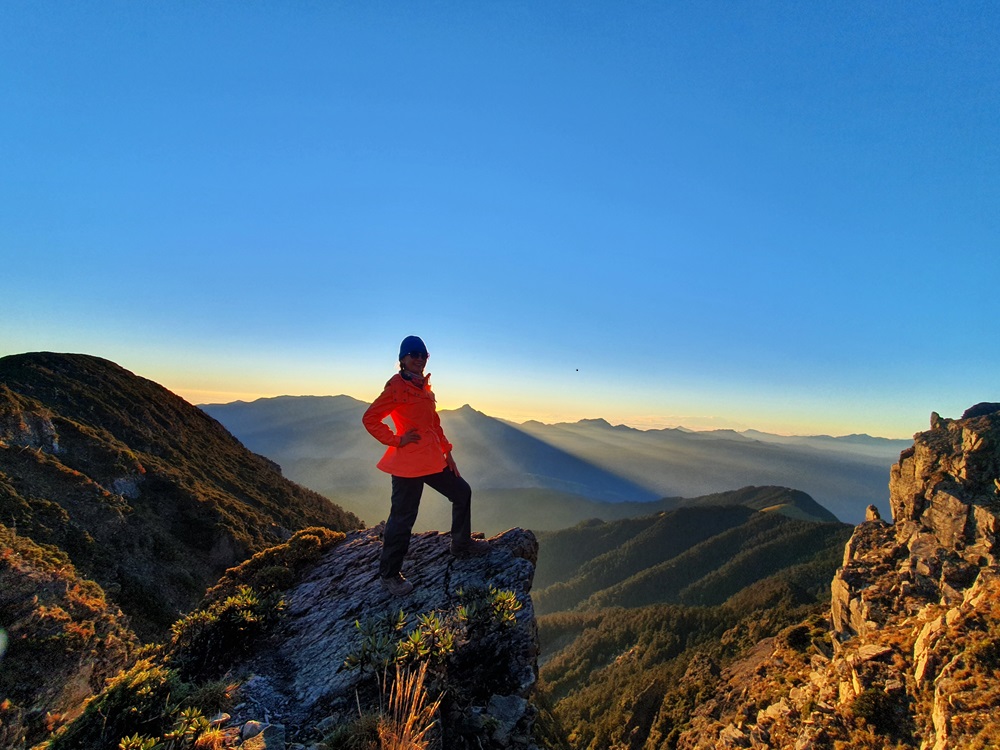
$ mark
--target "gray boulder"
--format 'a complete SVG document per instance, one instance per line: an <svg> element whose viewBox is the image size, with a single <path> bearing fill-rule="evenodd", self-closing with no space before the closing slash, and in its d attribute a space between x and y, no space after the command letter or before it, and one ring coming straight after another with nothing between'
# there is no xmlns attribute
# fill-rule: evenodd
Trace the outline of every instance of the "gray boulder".
<svg viewBox="0 0 1000 750"><path fill-rule="evenodd" d="M459 638L446 665L438 669L435 679L444 691L440 732L446 747L472 746L461 734L483 730L475 740L484 748L532 748L531 731L537 711L530 700L537 675L537 632L530 592L538 546L532 532L516 528L489 539L490 553L481 558L457 559L449 553L450 536L432 531L414 536L402 572L415 586L408 596L393 597L382 588L377 575L381 527L349 533L346 540L329 551L311 573L286 596L283 623L269 643L238 669L253 676L244 684L242 712L235 723L252 719L282 724L289 741L310 744L327 731L358 718L360 705L374 698L386 676L376 670L347 666L348 656L358 653L362 639L358 623L402 616L408 624L400 636L417 625L419 618L434 612L443 618L451 617L463 603L462 594L491 589L512 592L520 606L510 624Z"/></svg>

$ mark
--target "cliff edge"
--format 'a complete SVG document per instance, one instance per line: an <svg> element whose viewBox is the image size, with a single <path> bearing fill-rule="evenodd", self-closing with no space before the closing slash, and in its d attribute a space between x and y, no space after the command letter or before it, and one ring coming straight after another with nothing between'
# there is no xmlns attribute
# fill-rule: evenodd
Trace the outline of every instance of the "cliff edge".
<svg viewBox="0 0 1000 750"><path fill-rule="evenodd" d="M423 624L437 622L445 629L462 607L466 618L449 652L437 660L438 687L444 690L440 727L442 747L531 748L535 712L529 699L537 677L537 633L530 593L538 547L532 532L516 528L490 539L491 553L483 558L457 559L449 553L450 535L430 531L413 537L403 572L416 588L409 596L396 598L384 591L377 578L380 527L348 533L344 541L326 554L308 576L285 596L285 611L280 629L236 670L254 675L242 687L243 704L235 714L237 724L252 720L284 725L288 740L307 742L356 719L366 699L377 700L378 681L384 678L379 638L398 641L414 633L422 633L427 651L412 660L435 660L435 638ZM494 622L489 592L510 592L517 601L506 624ZM469 607L490 607L477 627Z"/></svg>
<svg viewBox="0 0 1000 750"><path fill-rule="evenodd" d="M935 750L1000 747L1000 683L1000 571L997 554L1000 501L1000 404L980 404L966 411L960 419L946 419L932 413L930 430L915 435L913 447L903 452L892 471L889 485L893 524L881 520L874 506L846 544L843 564L832 583L830 616L823 627L800 625L760 644L751 656L723 670L716 697L702 706L677 744L678 748L795 748L799 750L894 747Z"/></svg>
<svg viewBox="0 0 1000 750"><path fill-rule="evenodd" d="M415 536L403 568L417 588L409 595L396 599L383 590L378 579L379 528L344 533L316 527L297 532L286 542L262 551L226 573L197 609L175 623L169 643L144 653L127 669L112 679L81 713L52 737L47 750L138 750L149 747L188 747L257 750L324 750L388 746L464 750L534 750L537 709L531 699L537 676L537 630L530 592L538 546L531 532L515 528L489 539L490 553L475 559L456 559L449 552L450 537L433 531Z"/></svg>

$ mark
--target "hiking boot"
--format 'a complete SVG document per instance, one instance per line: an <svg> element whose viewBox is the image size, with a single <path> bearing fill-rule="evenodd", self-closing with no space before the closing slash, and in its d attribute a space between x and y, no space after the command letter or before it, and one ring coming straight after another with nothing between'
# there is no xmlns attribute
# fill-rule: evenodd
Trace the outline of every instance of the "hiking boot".
<svg viewBox="0 0 1000 750"><path fill-rule="evenodd" d="M489 554L490 550L490 544L484 540L470 539L463 542L452 542L450 548L451 554L459 558L481 557Z"/></svg>
<svg viewBox="0 0 1000 750"><path fill-rule="evenodd" d="M394 596L405 596L413 591L413 584L408 581L399 573L392 576L382 577L380 579L382 587L389 593Z"/></svg>

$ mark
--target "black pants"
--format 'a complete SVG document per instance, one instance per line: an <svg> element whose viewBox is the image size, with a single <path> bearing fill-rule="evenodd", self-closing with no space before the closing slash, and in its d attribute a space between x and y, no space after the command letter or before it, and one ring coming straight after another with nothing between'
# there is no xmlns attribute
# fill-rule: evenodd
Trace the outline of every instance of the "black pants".
<svg viewBox="0 0 1000 750"><path fill-rule="evenodd" d="M392 576L400 572L403 560L409 547L411 532L416 520L423 488L425 484L438 491L452 503L452 520L451 535L453 542L464 543L471 538L471 486L448 468L440 473L412 478L392 475L391 511L384 530L379 572L382 577Z"/></svg>

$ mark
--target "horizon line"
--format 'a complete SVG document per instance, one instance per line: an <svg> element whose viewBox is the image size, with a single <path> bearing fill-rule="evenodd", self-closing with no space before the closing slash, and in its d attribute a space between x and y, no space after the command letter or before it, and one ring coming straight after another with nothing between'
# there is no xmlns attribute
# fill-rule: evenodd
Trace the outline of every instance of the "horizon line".
<svg viewBox="0 0 1000 750"><path fill-rule="evenodd" d="M742 434L753 432L777 437L798 438L825 438L840 439L854 437L864 437L892 441L910 441L913 437L890 437L862 432L856 432L839 435L819 432L808 434L782 433L744 426L691 427L676 421L677 417L649 418L659 424L631 424L627 422L614 423L602 416L575 419L552 416L556 421L546 421L536 416L516 415L517 418L493 415L476 408L468 402L460 406L442 408L441 412L455 412L467 407L488 417L519 425L535 422L548 426L556 426L562 424L579 424L583 422L603 422L612 427L624 427L644 432L652 431L675 430L700 433L727 432ZM245 396L227 401L194 401L179 393L177 394L197 407L224 406L235 404L249 404L261 401L285 398L348 398L363 404L369 402L347 394L289 394L263 395L240 393L229 393L228 395ZM196 389L184 389L187 394L200 393L220 395L228 392L214 391L200 391ZM704 417L689 417L693 420L716 420L721 418L708 416Z"/></svg>

